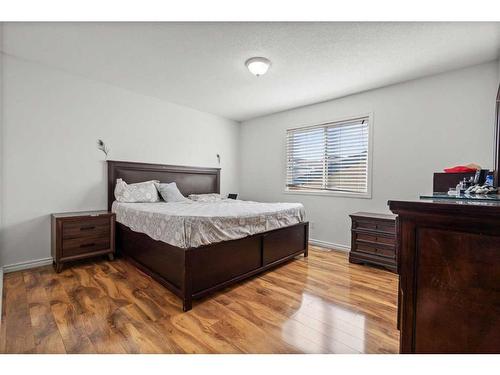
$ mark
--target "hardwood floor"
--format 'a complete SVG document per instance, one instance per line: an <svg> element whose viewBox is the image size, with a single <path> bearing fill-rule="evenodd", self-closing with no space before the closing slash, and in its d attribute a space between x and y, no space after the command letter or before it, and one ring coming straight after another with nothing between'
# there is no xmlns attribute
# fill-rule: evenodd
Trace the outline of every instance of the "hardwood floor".
<svg viewBox="0 0 500 375"><path fill-rule="evenodd" d="M397 276L387 271L348 263L346 253L322 250L311 246L308 259L301 257L281 267L227 289L200 301L194 302L193 310L183 314L180 300L160 285L139 271L125 260L84 262L74 265L57 275L51 266L5 274L2 321L0 328L0 352L5 353L394 353L398 352L399 334L396 328Z"/></svg>

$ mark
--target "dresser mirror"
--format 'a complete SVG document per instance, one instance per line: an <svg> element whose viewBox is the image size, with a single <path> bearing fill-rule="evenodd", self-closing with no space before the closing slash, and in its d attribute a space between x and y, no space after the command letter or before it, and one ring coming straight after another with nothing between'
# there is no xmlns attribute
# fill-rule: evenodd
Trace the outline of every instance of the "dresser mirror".
<svg viewBox="0 0 500 375"><path fill-rule="evenodd" d="M499 182L500 178L500 84L497 94L496 100L495 135L495 140L494 169L495 167L494 176L494 186L498 187L500 186Z"/></svg>

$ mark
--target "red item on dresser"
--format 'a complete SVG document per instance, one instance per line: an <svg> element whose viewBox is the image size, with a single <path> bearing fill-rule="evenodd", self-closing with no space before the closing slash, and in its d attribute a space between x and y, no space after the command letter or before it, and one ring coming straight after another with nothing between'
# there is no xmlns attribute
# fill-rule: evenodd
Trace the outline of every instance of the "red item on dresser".
<svg viewBox="0 0 500 375"><path fill-rule="evenodd" d="M467 167L465 166L456 166L451 168L446 168L445 167L444 172L449 173L472 173L476 172L476 169Z"/></svg>

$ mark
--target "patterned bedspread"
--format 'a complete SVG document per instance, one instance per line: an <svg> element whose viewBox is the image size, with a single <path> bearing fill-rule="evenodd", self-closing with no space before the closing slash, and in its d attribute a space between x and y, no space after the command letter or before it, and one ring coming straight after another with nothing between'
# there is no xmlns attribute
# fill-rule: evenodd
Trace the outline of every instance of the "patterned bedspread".
<svg viewBox="0 0 500 375"><path fill-rule="evenodd" d="M202 203L193 201L169 203L164 202L150 203L123 203L115 201L112 206L112 211L116 213L116 220L134 231L146 234L155 240L159 240L180 248L198 247L203 245L241 238L251 235L299 223L305 220L305 213L303 205L299 203L263 203L228 199L224 199L216 202Z"/></svg>

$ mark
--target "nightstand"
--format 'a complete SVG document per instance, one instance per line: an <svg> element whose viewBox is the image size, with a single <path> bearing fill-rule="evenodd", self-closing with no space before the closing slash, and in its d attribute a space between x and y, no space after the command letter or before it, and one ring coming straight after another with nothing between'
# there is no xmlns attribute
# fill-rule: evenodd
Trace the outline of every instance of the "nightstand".
<svg viewBox="0 0 500 375"><path fill-rule="evenodd" d="M59 213L51 215L51 250L56 270L56 272L61 272L63 264L70 261L101 255L107 255L111 261L114 257L115 247L115 214L107 211L88 211L84 212Z"/></svg>
<svg viewBox="0 0 500 375"><path fill-rule="evenodd" d="M372 264L383 267L397 273L397 248L396 221L396 215L359 212L349 216L352 218L352 225L351 250L349 254L349 260L351 263Z"/></svg>

